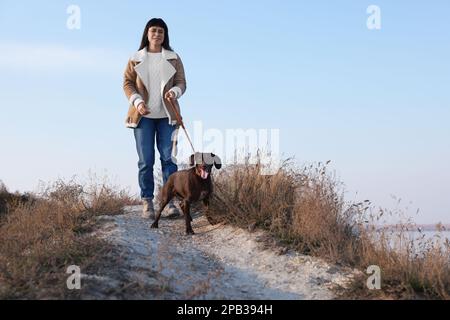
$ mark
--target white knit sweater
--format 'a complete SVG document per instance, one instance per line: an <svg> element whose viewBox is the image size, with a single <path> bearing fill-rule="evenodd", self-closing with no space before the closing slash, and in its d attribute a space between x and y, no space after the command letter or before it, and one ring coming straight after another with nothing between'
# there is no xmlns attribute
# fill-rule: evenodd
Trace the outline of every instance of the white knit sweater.
<svg viewBox="0 0 450 320"><path fill-rule="evenodd" d="M161 93L161 69L163 60L162 53L155 53L147 52L147 58L149 61L149 77L148 81L150 88L148 88L149 94L149 101L147 101L147 107L149 108L150 114L145 115L144 117L156 119L168 117L163 105Z"/></svg>

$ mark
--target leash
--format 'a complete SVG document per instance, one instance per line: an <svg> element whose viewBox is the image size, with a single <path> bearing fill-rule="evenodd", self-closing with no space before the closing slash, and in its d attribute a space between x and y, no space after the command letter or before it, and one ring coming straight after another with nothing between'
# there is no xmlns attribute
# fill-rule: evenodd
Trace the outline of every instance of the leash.
<svg viewBox="0 0 450 320"><path fill-rule="evenodd" d="M178 123L180 124L184 131L188 139L191 146L192 150L194 154L196 153L189 135L186 129L179 113L176 109L176 108L171 98L167 98L168 101L172 109L176 116L177 120ZM176 140L175 139L173 143L174 145L176 144Z"/></svg>

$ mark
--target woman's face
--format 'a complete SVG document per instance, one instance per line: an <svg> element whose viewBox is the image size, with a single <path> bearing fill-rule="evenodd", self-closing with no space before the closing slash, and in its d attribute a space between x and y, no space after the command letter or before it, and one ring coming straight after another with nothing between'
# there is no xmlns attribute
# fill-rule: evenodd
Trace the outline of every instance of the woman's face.
<svg viewBox="0 0 450 320"><path fill-rule="evenodd" d="M160 27L154 26L153 26L148 29L148 38L150 45L154 47L158 47L161 46L164 40L164 29Z"/></svg>

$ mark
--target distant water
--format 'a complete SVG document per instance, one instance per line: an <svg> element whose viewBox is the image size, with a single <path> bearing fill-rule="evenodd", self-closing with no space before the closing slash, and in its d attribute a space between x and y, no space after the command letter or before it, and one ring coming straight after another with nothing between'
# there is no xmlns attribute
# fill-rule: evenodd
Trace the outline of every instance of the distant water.
<svg viewBox="0 0 450 320"><path fill-rule="evenodd" d="M423 238L425 239L440 238L444 240L445 242L445 239L449 239L450 242L450 231L444 231L440 232L436 231L421 231L423 232L415 231L410 231L409 233L410 235L413 239L425 237Z"/></svg>
<svg viewBox="0 0 450 320"><path fill-rule="evenodd" d="M450 242L450 231L444 231L440 232L436 231L421 231L423 232L415 231L410 231L403 234L405 236L402 240L403 244L406 244L406 242L414 241L415 248L419 251L426 249L425 245L429 243L440 244L444 249L445 247L446 240ZM390 245L394 246L399 243L398 241L399 239L397 231L392 233L387 233L390 237Z"/></svg>

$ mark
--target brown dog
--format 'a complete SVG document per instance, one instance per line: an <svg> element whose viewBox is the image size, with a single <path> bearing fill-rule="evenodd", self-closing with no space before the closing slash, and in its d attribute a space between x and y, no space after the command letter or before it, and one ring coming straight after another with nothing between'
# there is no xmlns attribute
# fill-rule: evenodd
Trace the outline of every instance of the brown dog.
<svg viewBox="0 0 450 320"><path fill-rule="evenodd" d="M209 198L213 190L211 179L211 172L213 164L217 170L221 168L221 162L220 158L212 153L200 153L198 152L190 156L190 166L195 166L189 169L178 171L170 175L167 181L164 185L161 192L161 200L160 207L156 215L155 220L150 228L158 228L158 223L162 212L164 208L175 195L182 199L181 206L185 218L186 226L186 234L194 234L191 224L192 219L190 213L190 204L201 199L207 208L209 204Z"/></svg>

